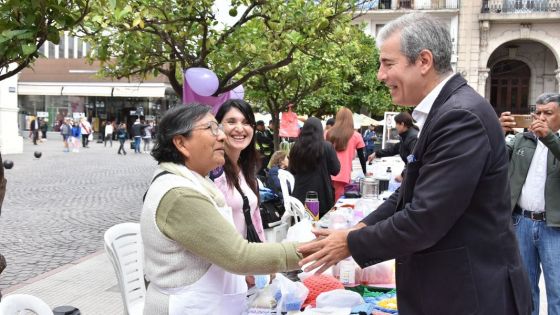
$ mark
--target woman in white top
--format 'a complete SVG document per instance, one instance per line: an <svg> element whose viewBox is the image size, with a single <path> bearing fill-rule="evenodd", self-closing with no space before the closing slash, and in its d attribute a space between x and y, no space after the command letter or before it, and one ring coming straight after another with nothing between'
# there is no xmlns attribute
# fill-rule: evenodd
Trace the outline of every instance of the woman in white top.
<svg viewBox="0 0 560 315"><path fill-rule="evenodd" d="M113 126L111 121L106 121L105 129L104 142L104 144L105 148L108 140L110 141L110 145L112 148L112 138L114 130Z"/></svg>

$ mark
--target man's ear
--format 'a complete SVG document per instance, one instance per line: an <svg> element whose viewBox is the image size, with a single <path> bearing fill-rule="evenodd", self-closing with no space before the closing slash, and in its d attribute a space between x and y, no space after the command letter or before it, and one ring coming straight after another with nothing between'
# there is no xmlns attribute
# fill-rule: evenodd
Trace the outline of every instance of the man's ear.
<svg viewBox="0 0 560 315"><path fill-rule="evenodd" d="M418 57L417 62L419 62L421 67L421 73L424 75L434 68L433 57L433 53L429 50L425 49L420 52L420 53Z"/></svg>
<svg viewBox="0 0 560 315"><path fill-rule="evenodd" d="M172 141L178 151L184 156L188 159L190 156L189 142L185 137L180 135L175 135L177 136L174 136Z"/></svg>

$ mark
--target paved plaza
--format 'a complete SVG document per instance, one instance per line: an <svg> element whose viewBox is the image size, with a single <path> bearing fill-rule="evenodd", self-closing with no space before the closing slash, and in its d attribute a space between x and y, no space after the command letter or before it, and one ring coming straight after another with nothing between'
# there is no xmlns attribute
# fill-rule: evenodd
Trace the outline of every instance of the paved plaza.
<svg viewBox="0 0 560 315"><path fill-rule="evenodd" d="M138 222L140 214L143 195L148 186L151 175L156 165L155 160L148 154L134 154L127 140L127 156L117 155L118 141L114 141L112 148L99 143L90 142L90 148L81 148L79 153L63 153L63 144L58 134L50 133L48 141L35 146L26 138L23 154L3 155L3 160L13 160L14 168L4 171L8 182L7 191L0 218L0 251L7 258L8 266L0 277L0 290L20 283L82 258L103 249L103 233L112 225L126 221ZM34 150L43 154L40 159L34 158Z"/></svg>

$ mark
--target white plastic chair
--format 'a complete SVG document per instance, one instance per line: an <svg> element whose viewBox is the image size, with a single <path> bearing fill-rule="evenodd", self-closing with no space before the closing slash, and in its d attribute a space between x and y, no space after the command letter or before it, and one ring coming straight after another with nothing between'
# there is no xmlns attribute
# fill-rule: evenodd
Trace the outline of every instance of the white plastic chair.
<svg viewBox="0 0 560 315"><path fill-rule="evenodd" d="M0 304L0 315L10 315L29 314L30 311L38 315L54 315L51 309L44 301L37 297L31 295L25 294L11 294L13 295L4 296Z"/></svg>
<svg viewBox="0 0 560 315"><path fill-rule="evenodd" d="M283 201L284 203L284 207L286 211L290 211L291 204L289 201L289 197L290 197L295 184L295 180L293 175L288 171L280 169L278 172L278 178L280 182L280 186L282 194ZM288 182L289 184L290 190L288 187Z"/></svg>
<svg viewBox="0 0 560 315"><path fill-rule="evenodd" d="M111 227L104 234L105 249L112 263L115 270L123 302L125 315L134 315L143 313L146 290L144 279L143 264L143 247L140 234L140 227L138 223L122 223Z"/></svg>

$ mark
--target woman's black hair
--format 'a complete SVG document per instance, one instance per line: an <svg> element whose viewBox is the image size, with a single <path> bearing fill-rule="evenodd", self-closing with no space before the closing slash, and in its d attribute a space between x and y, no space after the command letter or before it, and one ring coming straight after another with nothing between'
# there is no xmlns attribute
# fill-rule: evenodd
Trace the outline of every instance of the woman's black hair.
<svg viewBox="0 0 560 315"><path fill-rule="evenodd" d="M158 163L169 162L184 165L185 161L185 157L178 151L173 142L174 136L179 135L190 137L193 128L196 123L210 112L211 108L205 105L196 104L179 105L167 111L162 117L158 126L158 130L154 147L151 153Z"/></svg>
<svg viewBox="0 0 560 315"><path fill-rule="evenodd" d="M259 196L256 173L259 168L260 170L260 163L259 154L256 148L255 141L255 131L256 123L253 111L250 104L242 100L236 99L226 101L222 104L215 116L218 122L221 123L225 115L233 108L238 109L243 115L245 119L251 126L253 130L253 136L248 146L241 151L237 164L241 171L247 183L255 195ZM238 175L234 162L229 159L226 154L225 163L223 167L228 185L240 189Z"/></svg>
<svg viewBox="0 0 560 315"><path fill-rule="evenodd" d="M321 122L318 118L310 117L304 124L301 130L299 137L290 151L289 156L289 171L294 174L310 172L318 168L321 157L323 155L324 145L323 129Z"/></svg>

